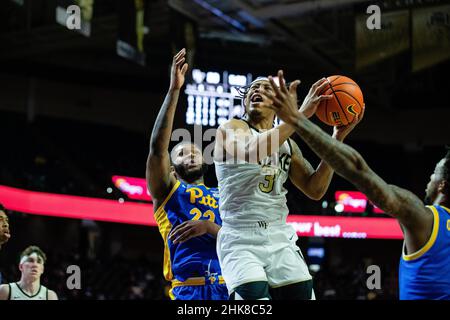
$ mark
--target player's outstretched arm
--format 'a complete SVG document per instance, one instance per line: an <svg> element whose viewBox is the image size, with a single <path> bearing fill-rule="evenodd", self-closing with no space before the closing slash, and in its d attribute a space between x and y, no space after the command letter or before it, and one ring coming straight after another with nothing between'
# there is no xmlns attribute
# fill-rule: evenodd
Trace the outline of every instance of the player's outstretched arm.
<svg viewBox="0 0 450 320"><path fill-rule="evenodd" d="M292 157L290 171L290 178L294 185L310 198L315 200L319 200L324 196L327 191L332 179L334 171L332 167L323 160L319 163L318 167L314 169L307 160L303 157L301 152L296 143L291 140L292 149ZM342 142L349 133L355 128L357 123L362 119L363 113L357 122L356 121L346 126L338 126L334 127L332 138Z"/></svg>
<svg viewBox="0 0 450 320"><path fill-rule="evenodd" d="M297 131L301 137L316 154L325 161L340 175L355 185L357 189L364 193L373 203L390 215L398 219L401 224L406 230L411 232L413 238L419 234L426 234L430 223L431 213L419 198L411 192L396 186L388 184L371 169L361 155L353 148L339 141L333 139L316 125L301 115L295 125Z"/></svg>
<svg viewBox="0 0 450 320"><path fill-rule="evenodd" d="M169 89L154 125L150 140L150 151L147 159L146 172L147 184L152 197L157 201L165 198L175 183L176 179L171 173L170 166L169 144L173 126L174 117L179 96L180 90L184 84L185 74L188 68L188 64L184 63L186 51L183 49L173 57L171 72L171 80Z"/></svg>
<svg viewBox="0 0 450 320"><path fill-rule="evenodd" d="M323 159L315 170L311 165L303 156L297 144L291 139L292 155L289 176L292 183L308 197L314 200L320 200L326 193L330 184L334 171Z"/></svg>
<svg viewBox="0 0 450 320"><path fill-rule="evenodd" d="M351 182L361 191L366 194L373 203L389 214L397 218L402 225L408 230L421 232L428 227L430 216L430 212L419 198L412 193L406 190L393 185L389 185L375 173L370 168L360 154L353 148L341 142L334 139L296 110L296 107L292 106L284 95L269 96L267 97L273 100L273 108L284 121L292 125L300 136L317 155L326 162L340 175Z"/></svg>

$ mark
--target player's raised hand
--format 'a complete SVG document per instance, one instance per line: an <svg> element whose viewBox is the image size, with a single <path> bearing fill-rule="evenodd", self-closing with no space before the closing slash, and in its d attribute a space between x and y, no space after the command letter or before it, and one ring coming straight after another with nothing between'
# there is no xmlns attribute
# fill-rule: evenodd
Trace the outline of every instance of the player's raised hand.
<svg viewBox="0 0 450 320"><path fill-rule="evenodd" d="M208 226L209 220L190 220L184 222L173 229L169 235L169 240L171 240L174 244L181 243L185 242L192 238L206 234L208 231Z"/></svg>
<svg viewBox="0 0 450 320"><path fill-rule="evenodd" d="M170 89L175 90L179 90L184 84L185 78L185 74L188 68L188 64L186 63L185 62L186 49L183 48L183 49L178 52L173 58L171 70L171 72Z"/></svg>
<svg viewBox="0 0 450 320"><path fill-rule="evenodd" d="M287 123L294 121L298 112L297 97L297 88L300 83L299 79L293 82L292 82L288 89L284 78L284 74L282 70L278 70L278 77L280 86L278 87L274 81L273 77L269 75L269 81L274 93L266 91L262 93L266 98L272 102L269 107L275 111L278 117Z"/></svg>
<svg viewBox="0 0 450 320"><path fill-rule="evenodd" d="M307 95L304 100L300 109L300 113L301 111L305 117L309 118L314 115L321 101L333 98L333 95L322 95L320 94L329 84L326 78L322 78L312 85Z"/></svg>
<svg viewBox="0 0 450 320"><path fill-rule="evenodd" d="M365 106L364 104L360 114L358 114L354 117L353 121L349 123L346 125L338 126L334 126L333 133L333 137L340 141L343 141L347 136L356 126L363 119L365 111Z"/></svg>

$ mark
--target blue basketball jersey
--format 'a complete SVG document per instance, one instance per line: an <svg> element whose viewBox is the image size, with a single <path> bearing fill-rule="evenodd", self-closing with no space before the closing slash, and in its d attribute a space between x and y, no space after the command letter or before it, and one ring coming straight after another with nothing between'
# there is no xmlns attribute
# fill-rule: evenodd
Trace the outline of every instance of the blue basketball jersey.
<svg viewBox="0 0 450 320"><path fill-rule="evenodd" d="M168 238L170 231L175 227L188 220L209 220L219 225L222 223L219 213L218 196L218 188L209 188L204 185L192 185L177 181L173 188L165 200L155 213L155 218L158 224L159 230L163 238L165 246L164 255L164 275L166 280L174 282L183 282L189 279L189 283L193 285L210 284L223 283L220 267L216 251L216 239L212 236L208 234L193 238L183 243L174 244Z"/></svg>
<svg viewBox="0 0 450 320"><path fill-rule="evenodd" d="M428 207L433 211L434 223L430 238L423 248L416 252L408 255L405 254L405 247L403 250L399 268L399 280L400 300L433 299L443 299L450 300L450 209L436 205Z"/></svg>

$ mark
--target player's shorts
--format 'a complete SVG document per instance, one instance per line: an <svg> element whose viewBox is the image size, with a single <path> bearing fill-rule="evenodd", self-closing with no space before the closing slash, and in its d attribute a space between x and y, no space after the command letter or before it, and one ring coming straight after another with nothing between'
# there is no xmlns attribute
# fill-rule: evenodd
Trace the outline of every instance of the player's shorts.
<svg viewBox="0 0 450 320"><path fill-rule="evenodd" d="M207 282L201 285L185 285L177 281L172 282L172 287L169 292L169 295L172 300L228 300L229 298L227 288L224 282L211 284ZM189 280L185 283L195 282Z"/></svg>
<svg viewBox="0 0 450 320"><path fill-rule="evenodd" d="M296 244L298 237L293 227L283 222L269 223L262 221L255 224L234 226L224 223L217 236L217 251L222 270L222 274L225 280L230 295L237 287L246 283L260 281L267 281L270 288L276 288L312 279L305 261L300 249Z"/></svg>

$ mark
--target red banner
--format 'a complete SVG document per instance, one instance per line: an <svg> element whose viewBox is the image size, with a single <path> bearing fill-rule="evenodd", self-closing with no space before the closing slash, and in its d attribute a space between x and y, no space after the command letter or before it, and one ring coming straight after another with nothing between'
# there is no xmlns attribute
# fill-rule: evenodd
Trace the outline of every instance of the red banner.
<svg viewBox="0 0 450 320"><path fill-rule="evenodd" d="M53 216L67 218L86 219L131 224L139 224L156 226L156 222L153 216L153 205L131 202L118 203L119 201L94 198L55 194L23 190L4 186L0 186L0 201L7 209L25 213L49 216Z"/></svg>
<svg viewBox="0 0 450 320"><path fill-rule="evenodd" d="M151 201L152 199L147 187L146 179L142 178L137 178L122 176L112 176L112 180L115 186L129 197L130 199L139 200Z"/></svg>
<svg viewBox="0 0 450 320"><path fill-rule="evenodd" d="M131 202L120 202L111 200L29 191L4 186L0 186L0 202L9 210L32 214L67 218L84 219L141 225L156 226L156 222L153 216L153 205ZM399 239L403 238L401 230L396 220L391 218L345 217L319 216L313 215L288 215L288 221L296 230L299 236L354 238Z"/></svg>
<svg viewBox="0 0 450 320"><path fill-rule="evenodd" d="M355 238L366 239L366 238L381 239L403 239L403 235L400 227L397 221L392 218L349 217L315 216L292 215L288 215L288 222L296 229L298 236L317 237Z"/></svg>

